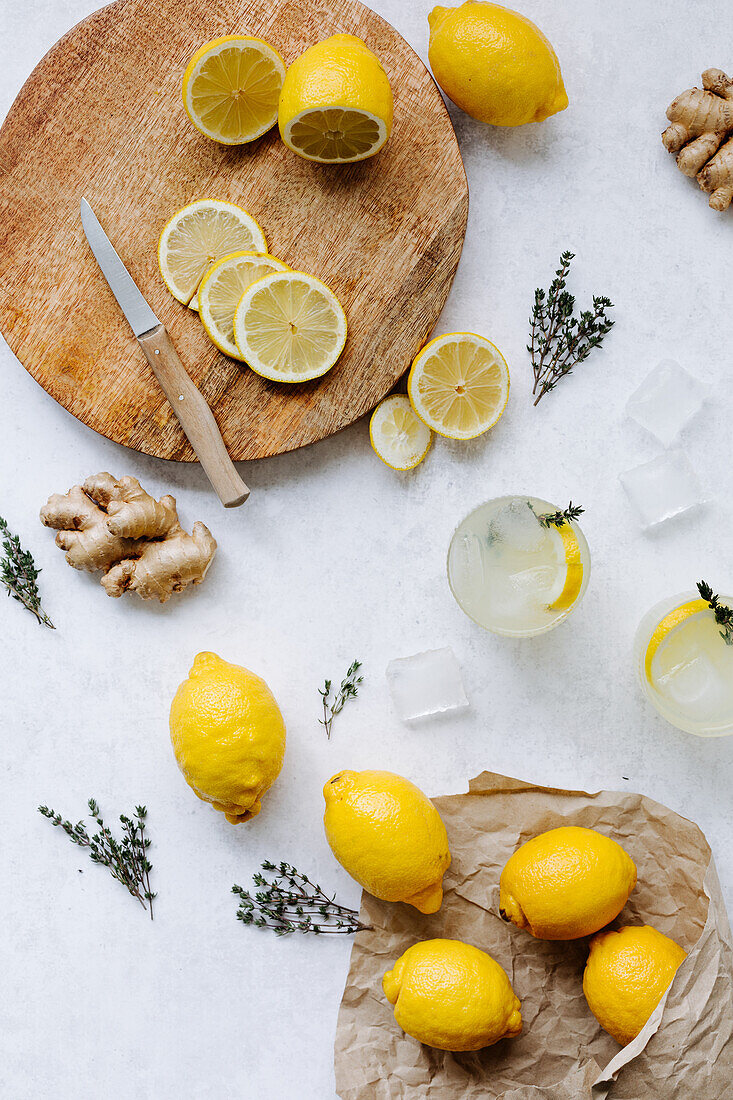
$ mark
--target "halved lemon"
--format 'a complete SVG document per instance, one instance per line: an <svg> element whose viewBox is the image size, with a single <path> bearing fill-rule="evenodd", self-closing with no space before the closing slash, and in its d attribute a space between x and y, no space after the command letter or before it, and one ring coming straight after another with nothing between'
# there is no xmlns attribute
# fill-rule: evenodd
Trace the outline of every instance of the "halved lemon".
<svg viewBox="0 0 733 1100"><path fill-rule="evenodd" d="M288 69L279 102L278 123L282 139L288 147L303 158L322 163L341 164L363 160L376 154L389 139L393 117L393 97L387 76L379 60L360 38L352 35L337 34L308 48Z"/></svg>
<svg viewBox="0 0 733 1100"><path fill-rule="evenodd" d="M234 315L238 304L245 290L256 281L271 273L291 270L286 264L272 256L246 251L239 251L221 259L209 269L200 284L198 294L198 307L202 323L212 342L223 352L233 358L241 360L242 356L234 340Z"/></svg>
<svg viewBox="0 0 733 1100"><path fill-rule="evenodd" d="M184 107L193 125L208 138L226 145L245 144L264 134L277 120L279 97L286 71L282 56L266 42L256 37L228 35L203 44L191 59L184 73L182 89Z"/></svg>
<svg viewBox="0 0 733 1100"><path fill-rule="evenodd" d="M571 525L566 522L559 527L552 525L550 529L551 537L558 542L557 552L559 561L564 564L564 571L560 572L559 592L550 594L549 609L555 611L564 611L571 607L578 598L583 584L584 572L580 544L576 534Z"/></svg>
<svg viewBox="0 0 733 1100"><path fill-rule="evenodd" d="M322 376L335 364L344 346L347 333L346 317L338 299L327 286L312 276L301 272L288 271L268 275L254 283L243 294L234 317L235 342L244 360L257 374L274 381L293 383L303 382Z"/></svg>
<svg viewBox="0 0 733 1100"><path fill-rule="evenodd" d="M376 408L370 420L370 441L375 452L382 461L394 470L405 471L416 467L425 457L430 447L432 439L432 432L415 413L407 396L403 395L393 395L383 400Z"/></svg>
<svg viewBox="0 0 733 1100"><path fill-rule="evenodd" d="M210 199L201 199L190 204L175 213L161 232L158 249L158 261L162 277L171 294L182 303L188 305L194 298L203 277L211 266L220 259L237 251L267 252L267 244L261 228L251 215L233 203Z"/></svg>
<svg viewBox="0 0 733 1100"><path fill-rule="evenodd" d="M652 664L655 656L668 637L680 626L694 616L709 611L709 605L706 600L696 599L684 604L670 612L662 619L653 632L648 644L645 656L645 676L649 683L653 685L652 676Z"/></svg>
<svg viewBox="0 0 733 1100"><path fill-rule="evenodd" d="M480 435L492 427L502 415L508 399L510 384L509 371L505 360L497 348L483 337L472 333L459 332L443 335L429 342L416 356L409 374L408 393L414 409L420 418L437 433L455 439L466 440Z"/></svg>

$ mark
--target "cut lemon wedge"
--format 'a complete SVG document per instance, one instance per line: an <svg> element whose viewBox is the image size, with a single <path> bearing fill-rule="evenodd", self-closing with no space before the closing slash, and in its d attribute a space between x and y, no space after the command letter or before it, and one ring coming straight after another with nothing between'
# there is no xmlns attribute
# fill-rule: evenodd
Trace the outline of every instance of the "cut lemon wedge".
<svg viewBox="0 0 733 1100"><path fill-rule="evenodd" d="M559 591L550 595L549 609L555 611L565 611L573 605L579 596L583 584L584 572L580 545L576 534L571 525L566 522L559 527L552 525L550 529L551 537L558 542L558 557L560 562L565 563L560 575Z"/></svg>
<svg viewBox="0 0 733 1100"><path fill-rule="evenodd" d="M211 266L220 259L237 251L268 252L265 238L259 225L249 213L230 202L208 199L202 199L185 206L170 219L161 233L158 249L158 261L162 277L168 289L177 300L187 305L194 299L201 280Z"/></svg>
<svg viewBox="0 0 733 1100"><path fill-rule="evenodd" d="M502 415L508 399L510 382L507 364L498 349L484 337L471 333L451 333L432 340L418 354L413 363L408 380L408 393L416 413L428 426L441 435L462 440L474 438L490 429Z"/></svg>
<svg viewBox="0 0 733 1100"><path fill-rule="evenodd" d="M653 632L648 644L645 656L645 677L653 687L652 674L652 665L654 657L673 631L694 616L709 611L709 604L701 599L696 599L684 604L670 612L662 619Z"/></svg>
<svg viewBox="0 0 733 1100"><path fill-rule="evenodd" d="M239 251L220 260L209 269L200 284L198 294L198 307L202 323L212 342L223 352L233 358L241 360L242 356L234 340L234 315L238 304L245 290L256 281L274 272L288 271L290 267L274 257L246 251Z"/></svg>
<svg viewBox="0 0 733 1100"><path fill-rule="evenodd" d="M344 346L347 333L346 317L338 299L327 286L312 276L301 272L289 271L268 275L254 283L244 293L237 307L234 319L235 342L244 360L258 374L273 381L293 383L303 382L322 376L335 364Z"/></svg>
<svg viewBox="0 0 733 1100"><path fill-rule="evenodd" d="M370 421L370 441L375 452L382 461L394 470L405 471L416 467L425 457L430 447L432 439L432 432L419 418L414 411L407 396L403 395L392 395L381 402L374 411Z"/></svg>
<svg viewBox="0 0 733 1100"><path fill-rule="evenodd" d="M194 126L208 138L226 145L244 144L258 138L274 125L277 119L279 97L286 71L283 59L268 43L255 37L230 35L218 38L201 46L191 59L184 73L182 92L185 110Z"/></svg>

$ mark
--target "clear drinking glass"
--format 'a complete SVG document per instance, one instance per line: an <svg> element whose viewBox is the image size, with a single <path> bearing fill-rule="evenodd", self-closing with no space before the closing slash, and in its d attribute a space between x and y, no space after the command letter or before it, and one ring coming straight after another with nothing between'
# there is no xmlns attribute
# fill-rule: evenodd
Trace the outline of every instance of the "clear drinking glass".
<svg viewBox="0 0 733 1100"><path fill-rule="evenodd" d="M660 715L679 729L700 736L723 736L733 733L733 646L727 645L712 612L696 592L688 592L663 600L650 610L640 623L635 640L635 662L643 693ZM722 604L733 607L733 597L720 596Z"/></svg>
<svg viewBox="0 0 733 1100"><path fill-rule="evenodd" d="M545 525L539 517L559 512L557 506L532 495L500 497L480 505L460 523L452 537L448 553L448 578L452 594L466 614L481 626L498 634L514 637L531 637L553 629L568 616L584 595L590 575L590 552L585 538L576 521L567 521L561 526Z"/></svg>

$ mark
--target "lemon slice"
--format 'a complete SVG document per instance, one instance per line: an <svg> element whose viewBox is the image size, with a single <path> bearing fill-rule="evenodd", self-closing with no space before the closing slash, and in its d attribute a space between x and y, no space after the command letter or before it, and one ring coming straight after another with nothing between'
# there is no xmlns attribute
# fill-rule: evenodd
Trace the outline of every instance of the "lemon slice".
<svg viewBox="0 0 733 1100"><path fill-rule="evenodd" d="M220 260L209 269L200 284L198 294L198 307L202 323L211 340L222 352L238 360L243 359L234 340L234 316L238 303L246 289L254 282L272 273L290 270L288 266L274 257L246 251L238 251Z"/></svg>
<svg viewBox="0 0 733 1100"><path fill-rule="evenodd" d="M341 164L363 160L376 154L389 139L393 118L393 99L388 78L379 60L360 38L352 35L337 34L310 47L292 63L285 78L279 103L278 120L281 137L289 148L305 159L322 163Z"/></svg>
<svg viewBox="0 0 733 1100"><path fill-rule="evenodd" d="M198 290L188 304L188 308L194 311L198 312L199 308L198 299Z"/></svg>
<svg viewBox="0 0 733 1100"><path fill-rule="evenodd" d="M243 358L257 374L274 381L294 383L307 381L322 376L335 364L344 346L347 333L346 317L338 299L327 286L312 276L301 272L287 271L266 276L251 285L241 298L234 317L235 342Z"/></svg>
<svg viewBox="0 0 733 1100"><path fill-rule="evenodd" d="M652 663L656 654L669 635L681 625L694 616L709 611L709 604L701 599L695 599L673 610L662 619L653 632L648 644L645 656L645 677L653 687L652 674Z"/></svg>
<svg viewBox="0 0 733 1100"><path fill-rule="evenodd" d="M254 37L230 35L215 39L201 46L191 59L184 73L182 91L184 106L190 120L201 133L218 143L236 145L252 141L272 127L277 119L279 97L286 71L283 59L267 42Z"/></svg>
<svg viewBox="0 0 733 1100"><path fill-rule="evenodd" d="M462 440L474 438L490 429L502 415L508 399L510 382L507 364L498 349L484 337L471 333L458 332L441 336L428 343L415 358L408 378L408 393L413 406L418 415L428 426L441 435Z"/></svg>
<svg viewBox="0 0 733 1100"><path fill-rule="evenodd" d="M208 199L202 199L185 206L170 219L161 233L158 249L158 259L160 271L167 288L176 299L187 305L194 299L201 280L210 267L218 260L237 251L268 252L265 238L259 225L249 213L230 202Z"/></svg>
<svg viewBox="0 0 733 1100"><path fill-rule="evenodd" d="M558 559L564 563L565 569L560 575L559 592L550 594L549 609L555 611L564 611L571 607L578 598L583 584L584 572L580 545L576 534L571 525L566 522L559 527L552 525L550 529L551 537L558 542Z"/></svg>
<svg viewBox="0 0 733 1100"><path fill-rule="evenodd" d="M380 459L394 470L405 471L416 467L425 457L430 447L432 439L432 432L419 418L414 411L407 396L403 395L393 395L382 401L375 410L370 421L370 439L372 447Z"/></svg>

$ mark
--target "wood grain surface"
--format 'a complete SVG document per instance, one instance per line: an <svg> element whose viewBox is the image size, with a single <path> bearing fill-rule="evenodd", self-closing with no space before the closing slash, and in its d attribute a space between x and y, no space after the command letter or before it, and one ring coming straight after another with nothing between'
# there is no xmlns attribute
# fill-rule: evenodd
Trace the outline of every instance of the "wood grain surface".
<svg viewBox="0 0 733 1100"><path fill-rule="evenodd" d="M195 457L86 245L79 218L79 198L86 196L159 319L166 325L184 364L213 411L232 459L253 459L287 451L323 438L352 422L375 405L403 373L438 319L457 267L466 227L468 187L455 136L440 94L420 59L392 26L356 0L118 0L75 26L41 61L20 92L0 132L0 329L14 352L40 385L86 425L119 443L162 458L190 461ZM333 288L346 309L350 333L341 359L324 379L294 387L270 383L222 355L209 341L197 316L170 297L159 276L156 255L158 234L173 211L199 197L227 198L249 210L262 225L271 251L293 267L313 273ZM203 41L228 33L251 33L268 39L290 63L308 45L339 31L358 34L378 54L389 75L395 98L395 129L385 149L372 160L348 167L314 165L289 152L275 130L247 147L227 148L206 140L187 120L180 97L181 75L190 56Z"/></svg>

